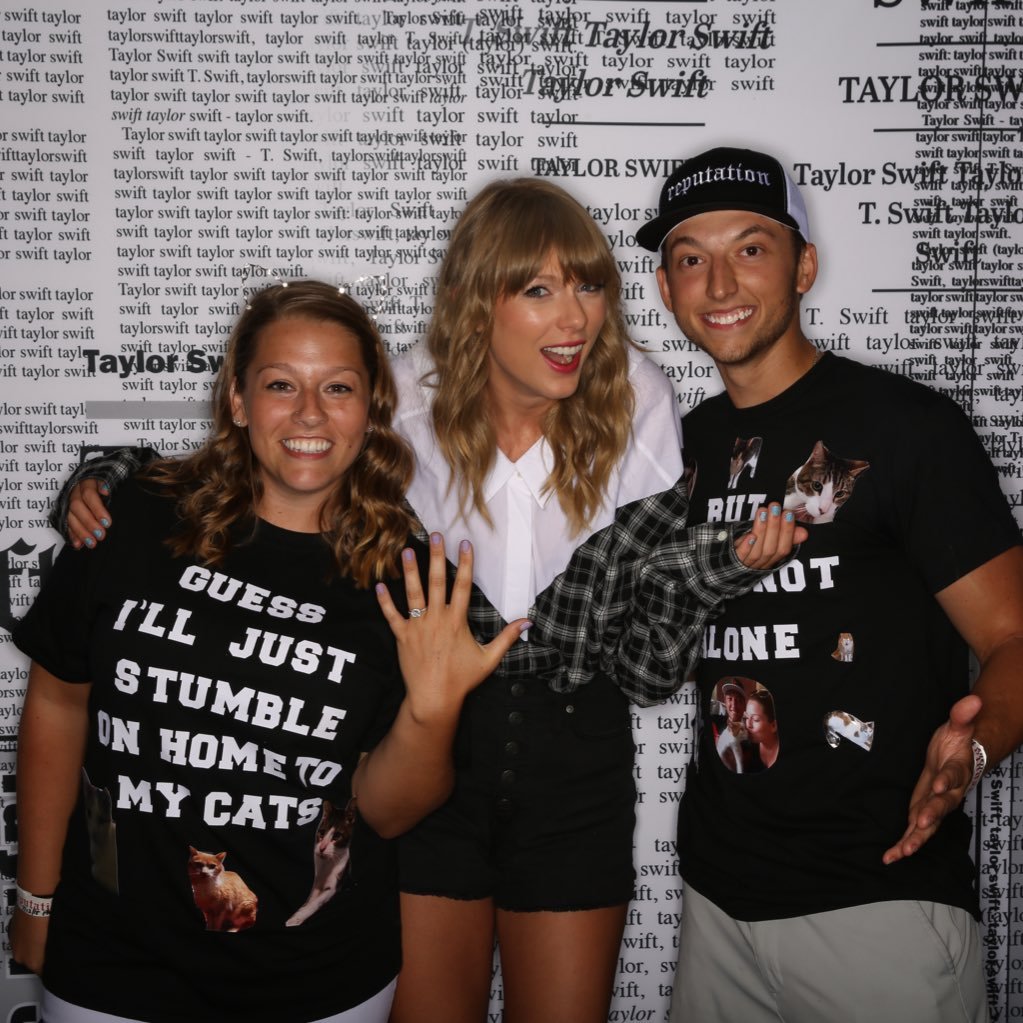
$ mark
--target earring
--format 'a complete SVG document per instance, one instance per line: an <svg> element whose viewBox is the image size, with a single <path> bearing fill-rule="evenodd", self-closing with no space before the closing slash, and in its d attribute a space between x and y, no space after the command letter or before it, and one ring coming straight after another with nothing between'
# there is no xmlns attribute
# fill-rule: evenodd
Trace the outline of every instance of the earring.
<svg viewBox="0 0 1023 1023"><path fill-rule="evenodd" d="M233 420L234 425L238 427L244 427L244 424L245 425L243 421L238 419L234 419L236 420Z"/></svg>
<svg viewBox="0 0 1023 1023"><path fill-rule="evenodd" d="M364 433L368 434L374 432L375 427L373 425L369 425Z"/></svg>

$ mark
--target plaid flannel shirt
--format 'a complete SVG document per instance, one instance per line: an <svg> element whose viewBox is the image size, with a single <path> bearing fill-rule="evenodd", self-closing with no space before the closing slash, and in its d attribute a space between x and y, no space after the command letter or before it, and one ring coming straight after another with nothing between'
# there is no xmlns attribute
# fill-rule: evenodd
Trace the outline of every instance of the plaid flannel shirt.
<svg viewBox="0 0 1023 1023"><path fill-rule="evenodd" d="M154 449L146 447L123 447L104 455L97 456L79 465L65 483L56 498L48 516L49 525L62 535L67 536L67 523L71 493L76 485L86 479L98 479L107 484L111 491L120 483L146 465L160 457Z"/></svg>
<svg viewBox="0 0 1023 1023"><path fill-rule="evenodd" d="M533 624L527 641L516 643L502 660L496 675L541 678L558 692L571 692L603 673L634 702L645 707L665 700L680 688L698 660L704 627L718 614L723 601L749 591L767 572L747 568L738 560L733 543L746 524L703 524L687 529L688 499L685 481L681 478L670 489L620 507L612 524L592 535L574 551L566 568L536 599L529 616ZM50 515L51 525L65 534L70 489L84 478L102 478L111 488L158 456L149 448L126 448L82 464L64 486ZM469 607L470 626L480 642L490 642L507 623L475 585ZM420 531L417 538L426 543L427 535Z"/></svg>
<svg viewBox="0 0 1023 1023"><path fill-rule="evenodd" d="M618 508L613 524L589 537L574 552L565 570L537 598L528 616L533 623L527 642L516 643L502 660L497 675L542 677L555 691L570 692L590 682L599 673L607 676L634 702L645 707L665 700L680 688L698 660L704 628L718 614L724 601L749 591L767 572L749 569L738 560L733 543L747 525L706 523L687 529L688 500L685 482L681 479L670 489ZM506 623L475 586L469 612L470 624L480 641L490 641Z"/></svg>

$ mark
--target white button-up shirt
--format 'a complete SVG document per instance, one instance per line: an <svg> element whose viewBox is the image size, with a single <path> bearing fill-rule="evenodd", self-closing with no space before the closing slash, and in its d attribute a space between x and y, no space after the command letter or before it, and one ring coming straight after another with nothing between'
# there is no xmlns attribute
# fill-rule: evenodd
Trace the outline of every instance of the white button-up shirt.
<svg viewBox="0 0 1023 1023"><path fill-rule="evenodd" d="M435 441L430 414L433 389L421 382L433 367L424 344L393 362L400 397L394 424L410 443L416 455L416 470L407 498L428 532L441 531L450 552L463 539L471 540L474 550L474 581L506 622L526 616L535 598L564 570L574 549L588 535L611 524L616 508L670 488L682 474L680 418L671 384L651 359L629 348L630 378L635 398L633 435L623 458L610 477L606 500L584 533L573 537L561 506L554 492L542 492L554 461L546 439L540 439L514 463L499 451L484 484L484 500L494 524L488 524L472 506L464 514L459 506L457 486L451 483L449 469Z"/></svg>

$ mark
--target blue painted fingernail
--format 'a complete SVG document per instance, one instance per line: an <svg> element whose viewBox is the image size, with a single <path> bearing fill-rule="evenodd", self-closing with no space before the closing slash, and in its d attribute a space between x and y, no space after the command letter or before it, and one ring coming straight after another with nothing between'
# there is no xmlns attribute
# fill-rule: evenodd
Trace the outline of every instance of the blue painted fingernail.
<svg viewBox="0 0 1023 1023"><path fill-rule="evenodd" d="M94 548L96 545L96 541L90 537L89 537L84 540L85 545L89 548Z"/></svg>
<svg viewBox="0 0 1023 1023"><path fill-rule="evenodd" d="M776 517L781 514L781 509L779 505L771 505L771 512L772 516Z"/></svg>
<svg viewBox="0 0 1023 1023"><path fill-rule="evenodd" d="M533 623L530 621L526 621L520 625L520 633L524 633L532 627Z"/></svg>
<svg viewBox="0 0 1023 1023"><path fill-rule="evenodd" d="M101 525L105 528L109 528L110 524L110 520L106 518L100 518Z"/></svg>
<svg viewBox="0 0 1023 1023"><path fill-rule="evenodd" d="M763 523L767 521L767 512L762 510L759 514L759 521Z"/></svg>
<svg viewBox="0 0 1023 1023"><path fill-rule="evenodd" d="M755 536L750 536L747 542L750 547L752 547L756 544L757 540Z"/></svg>
<svg viewBox="0 0 1023 1023"><path fill-rule="evenodd" d="M105 483L101 483L99 486L100 493L107 495L109 494L109 486Z"/></svg>
<svg viewBox="0 0 1023 1023"><path fill-rule="evenodd" d="M378 595L382 595L386 592L387 588L385 584L381 583L376 583L375 590Z"/></svg>
<svg viewBox="0 0 1023 1023"><path fill-rule="evenodd" d="M786 522L792 522L794 519L794 513L791 511L786 512L785 519Z"/></svg>
<svg viewBox="0 0 1023 1023"><path fill-rule="evenodd" d="M102 530L97 528L92 531L94 536L98 539L102 539L103 534Z"/></svg>
<svg viewBox="0 0 1023 1023"><path fill-rule="evenodd" d="M415 557L414 553L411 549L407 548L402 551L402 556L405 561L410 563L414 561Z"/></svg>
<svg viewBox="0 0 1023 1023"><path fill-rule="evenodd" d="M430 534L430 541L432 545L437 546L442 542L442 537L440 533L435 532Z"/></svg>
<svg viewBox="0 0 1023 1023"><path fill-rule="evenodd" d="M471 550L471 545L469 541L464 539L459 543L459 548L462 553L467 553Z"/></svg>

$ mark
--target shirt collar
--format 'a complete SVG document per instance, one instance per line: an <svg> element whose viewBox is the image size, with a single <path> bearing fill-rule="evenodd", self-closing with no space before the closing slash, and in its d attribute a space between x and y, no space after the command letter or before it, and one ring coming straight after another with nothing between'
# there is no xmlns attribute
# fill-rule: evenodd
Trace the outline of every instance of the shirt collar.
<svg viewBox="0 0 1023 1023"><path fill-rule="evenodd" d="M550 475L552 468L552 458L549 446L545 438L541 438L514 463L498 449L495 457L495 461L484 483L484 500L488 503L501 491L516 474L521 477L539 507L544 508L552 496L552 491L544 492L544 486Z"/></svg>

